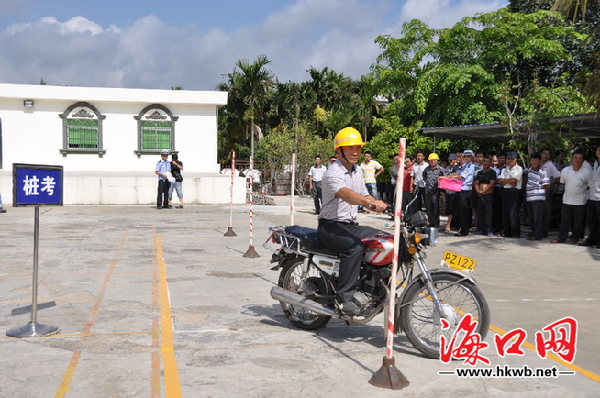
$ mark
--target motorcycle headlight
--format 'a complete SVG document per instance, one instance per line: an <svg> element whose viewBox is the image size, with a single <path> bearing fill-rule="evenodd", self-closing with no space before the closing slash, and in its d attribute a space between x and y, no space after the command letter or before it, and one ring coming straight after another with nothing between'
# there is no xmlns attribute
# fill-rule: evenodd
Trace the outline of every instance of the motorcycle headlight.
<svg viewBox="0 0 600 398"><path fill-rule="evenodd" d="M432 227L426 227L428 228L423 228L420 233L421 237L421 241L420 243L426 246L433 245L433 246L437 246L438 242L438 231L436 228Z"/></svg>

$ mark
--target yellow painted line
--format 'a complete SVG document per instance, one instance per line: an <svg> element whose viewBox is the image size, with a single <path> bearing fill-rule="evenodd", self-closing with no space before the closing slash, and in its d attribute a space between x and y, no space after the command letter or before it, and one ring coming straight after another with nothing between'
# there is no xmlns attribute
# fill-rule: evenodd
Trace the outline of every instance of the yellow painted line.
<svg viewBox="0 0 600 398"><path fill-rule="evenodd" d="M89 334L94 324L95 317L98 311L104 296L108 284L110 280L120 254L128 234L128 230L127 229L118 247L113 261L107 273L103 284L98 295L91 312L89 321L84 328L83 334ZM61 398L65 396L69 390L73 375L75 371L82 353L80 352L74 352L67 368L64 373L60 384L54 398Z"/></svg>
<svg viewBox="0 0 600 398"><path fill-rule="evenodd" d="M166 397L170 398L175 397L182 397L177 364L174 352L173 329L172 319L167 282L166 266L163 258L162 245L162 238L158 236L156 247L156 258L158 263L159 273L159 286L161 314L161 350L164 369L164 373Z"/></svg>
<svg viewBox="0 0 600 398"><path fill-rule="evenodd" d="M150 398L161 398L161 372L160 353L159 349L160 345L160 316L154 315L152 321L152 344L153 350L151 354L150 387L151 389ZM156 228L154 225L153 230L153 247L155 255L152 265L152 305L154 314L158 314L160 310L159 297L159 288L158 265L156 258L157 243L156 234Z"/></svg>
<svg viewBox="0 0 600 398"><path fill-rule="evenodd" d="M600 376L590 371L584 369L576 365L567 362L558 356L552 353L547 353L547 358L548 358L566 367L571 370L576 372L596 382L600 382ZM489 329L494 332L502 336L504 336L507 332L501 329L494 326L490 325ZM524 341L522 345L529 349L533 351L537 354L536 347L532 344Z"/></svg>

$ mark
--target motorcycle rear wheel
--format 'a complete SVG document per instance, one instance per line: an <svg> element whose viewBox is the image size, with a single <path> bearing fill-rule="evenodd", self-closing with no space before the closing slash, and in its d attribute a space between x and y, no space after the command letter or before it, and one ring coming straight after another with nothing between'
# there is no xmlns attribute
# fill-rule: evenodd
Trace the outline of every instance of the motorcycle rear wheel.
<svg viewBox="0 0 600 398"><path fill-rule="evenodd" d="M422 280L409 287L402 303L409 303L401 308L401 322L406 335L411 342L421 353L430 358L439 358L440 342L440 335L444 335L448 344L464 314L471 314L474 321L478 322L475 332L479 333L483 342L489 328L490 320L490 314L488 304L479 288L467 279L462 279L460 275L447 272L432 275L432 280L443 306L448 309L451 314L448 320L451 326L447 329L442 329L439 314L425 284Z"/></svg>
<svg viewBox="0 0 600 398"><path fill-rule="evenodd" d="M279 278L278 285L285 289L304 296L310 298L311 293L317 293L321 295L327 295L331 294L329 284L324 273L311 263L304 281L302 278L303 270L303 258L293 258L286 261L283 265ZM282 302L279 302L287 319L296 327L308 330L314 330L323 327L330 321L331 317L317 314L307 309Z"/></svg>

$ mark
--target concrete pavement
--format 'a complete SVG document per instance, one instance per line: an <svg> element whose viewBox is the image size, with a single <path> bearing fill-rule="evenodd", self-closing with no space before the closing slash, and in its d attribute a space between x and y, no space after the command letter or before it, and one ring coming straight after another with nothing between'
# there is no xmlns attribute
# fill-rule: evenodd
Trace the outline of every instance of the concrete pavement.
<svg viewBox="0 0 600 398"><path fill-rule="evenodd" d="M595 282L600 280L600 250L541 242L472 236L464 238L442 235L439 247L428 250L429 266L436 269L444 251L452 251L479 260L474 275L490 306L492 330L486 339L491 348L481 352L495 366L550 368L575 373L551 378L461 378L437 373L467 367L457 360L448 365L420 356L403 334L395 338L395 363L412 384L401 392L372 387L367 380L381 367L385 344L381 316L365 326L348 326L334 318L325 328L312 332L295 329L269 294L279 275L269 269L270 253L261 247L268 235L267 227L289 223L289 197L274 197L278 206L254 206L254 245L260 259L242 258L249 246L248 206L234 206L234 237L223 237L229 222L229 206L187 206L183 209L157 210L148 206L73 206L41 208L40 227L38 323L60 326L61 334L50 337L20 339L5 337L5 330L30 322L33 208L9 208L0 217L0 345L0 397L101 397L176 396L178 391L185 397L374 396L505 397L594 397L600 395L600 343L598 337L600 298ZM551 359L541 359L532 349L524 348L524 356L499 357L493 349L493 333L522 328L528 332L527 343L535 345L534 332L566 316L578 320L577 354L572 366L564 366ZM311 198L296 198L295 223L316 228ZM360 214L360 223L382 228L388 217Z"/></svg>

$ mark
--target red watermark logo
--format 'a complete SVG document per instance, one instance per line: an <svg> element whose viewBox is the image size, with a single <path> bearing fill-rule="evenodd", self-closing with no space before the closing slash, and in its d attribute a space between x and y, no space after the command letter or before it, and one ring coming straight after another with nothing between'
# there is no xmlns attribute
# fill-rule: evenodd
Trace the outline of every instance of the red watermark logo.
<svg viewBox="0 0 600 398"><path fill-rule="evenodd" d="M445 336L440 336L440 360L445 364L450 363L452 359L464 360L463 364L475 366L479 361L489 366L490 360L479 353L488 348L489 344L482 341L480 334L475 332L478 322L473 320L471 315L467 314L462 319L448 342ZM567 317L545 326L542 330L535 333L536 351L539 357L546 358L549 353L554 353L568 363L572 363L576 355L577 321L571 317ZM524 356L522 346L527 336L526 331L520 328L516 328L503 335L494 334L494 344L498 355L503 358L507 355L513 355ZM442 329L447 329L451 326L445 319L441 319Z"/></svg>

